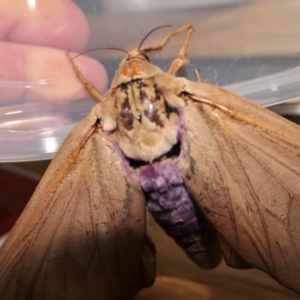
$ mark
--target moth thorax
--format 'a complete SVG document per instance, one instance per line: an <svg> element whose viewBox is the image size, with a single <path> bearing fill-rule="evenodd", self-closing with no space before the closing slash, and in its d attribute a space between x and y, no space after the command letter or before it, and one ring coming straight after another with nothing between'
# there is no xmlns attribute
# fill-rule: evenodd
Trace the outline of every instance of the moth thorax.
<svg viewBox="0 0 300 300"><path fill-rule="evenodd" d="M179 120L178 112L176 108L170 106L162 91L155 83L153 78L148 79L136 79L124 84L120 85L117 102L118 118L118 129L116 133L120 147L127 157L138 160L148 161L152 161L165 154L178 142Z"/></svg>

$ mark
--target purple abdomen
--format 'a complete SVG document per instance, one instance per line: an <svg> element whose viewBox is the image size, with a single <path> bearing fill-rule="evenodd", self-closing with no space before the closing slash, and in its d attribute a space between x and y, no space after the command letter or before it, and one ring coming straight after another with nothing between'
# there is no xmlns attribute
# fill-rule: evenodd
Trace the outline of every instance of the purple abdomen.
<svg viewBox="0 0 300 300"><path fill-rule="evenodd" d="M170 236L183 248L190 257L194 259L195 254L206 252L210 249L215 240L214 233L201 212L196 209L185 186L176 162L177 161L168 160L144 166L140 170L139 176L142 188L146 197L147 206L155 219L165 231Z"/></svg>

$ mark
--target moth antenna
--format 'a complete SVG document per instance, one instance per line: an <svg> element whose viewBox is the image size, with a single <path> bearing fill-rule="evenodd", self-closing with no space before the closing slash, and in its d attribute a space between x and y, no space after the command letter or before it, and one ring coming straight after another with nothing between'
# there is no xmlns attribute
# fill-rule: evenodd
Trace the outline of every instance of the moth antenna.
<svg viewBox="0 0 300 300"><path fill-rule="evenodd" d="M146 39L151 35L149 34L151 34L155 31L162 28L168 27L172 27L172 25L168 24L170 25L165 25L157 27L153 29L144 37L140 43L137 51L140 51L141 47Z"/></svg>
<svg viewBox="0 0 300 300"><path fill-rule="evenodd" d="M129 52L121 48L111 47L105 47L103 48L95 48L89 49L80 53L73 57L70 61L74 60L76 57L77 59L77 57L89 52L99 50L116 50L121 51L127 54L129 53Z"/></svg>

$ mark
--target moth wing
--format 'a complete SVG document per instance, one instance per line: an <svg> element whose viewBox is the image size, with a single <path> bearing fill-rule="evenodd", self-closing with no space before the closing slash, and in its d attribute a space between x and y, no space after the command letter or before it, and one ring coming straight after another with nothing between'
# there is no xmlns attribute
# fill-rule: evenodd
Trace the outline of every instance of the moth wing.
<svg viewBox="0 0 300 300"><path fill-rule="evenodd" d="M0 251L0 299L27 299L131 299L144 286L149 286L154 281L154 248L145 236L145 206L143 194L134 178L125 170L120 154L112 141L99 130L95 130L94 124L97 120L97 105L86 118L82 120L70 134L51 163L27 206Z"/></svg>
<svg viewBox="0 0 300 300"><path fill-rule="evenodd" d="M183 139L186 143L190 157L183 159L181 163L185 182L197 205L204 213L218 232L221 247L227 263L234 267L244 267L248 265L265 271L283 285L299 293L300 289L300 186L299 182L300 174L300 131L298 126L289 122L277 115L243 98L220 88L198 83L192 83L183 79L184 87L194 102L186 107L184 114L184 120L186 128ZM200 103L207 100L216 103L216 107Z"/></svg>

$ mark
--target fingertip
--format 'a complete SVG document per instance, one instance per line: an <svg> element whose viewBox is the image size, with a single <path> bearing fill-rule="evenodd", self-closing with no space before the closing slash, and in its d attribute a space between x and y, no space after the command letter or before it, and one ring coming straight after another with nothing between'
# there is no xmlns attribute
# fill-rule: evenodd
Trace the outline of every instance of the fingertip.
<svg viewBox="0 0 300 300"><path fill-rule="evenodd" d="M0 43L0 60L2 63L0 73L1 77L0 84L0 94L3 96L1 101L15 102L24 101L26 96L26 102L42 101L46 100L55 101L67 101L87 97L88 95L84 88L83 84L79 82L65 53L61 50L45 47L32 46L10 43ZM98 90L102 93L106 90L108 79L105 69L99 62L85 56L81 56L76 59L76 64L88 81L91 81Z"/></svg>
<svg viewBox="0 0 300 300"><path fill-rule="evenodd" d="M25 5L18 5L19 0L11 0L11 2L4 7L0 9L6 18L5 24L13 24L13 26L7 26L0 32L3 38L7 37L7 41L33 45L47 46L62 49L71 49L74 51L80 51L85 48L89 40L90 32L88 22L85 16L76 4L69 0L57 0L37 2L35 6L30 6L29 2ZM17 14L12 8L17 6L20 8L16 11L23 12Z"/></svg>

